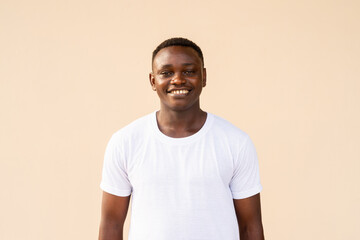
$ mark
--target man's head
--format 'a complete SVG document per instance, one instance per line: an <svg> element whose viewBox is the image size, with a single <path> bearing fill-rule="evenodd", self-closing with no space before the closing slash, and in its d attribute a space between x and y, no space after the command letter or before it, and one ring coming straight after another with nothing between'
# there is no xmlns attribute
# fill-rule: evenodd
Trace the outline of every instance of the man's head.
<svg viewBox="0 0 360 240"><path fill-rule="evenodd" d="M206 70L203 66L203 60L201 51L199 47L189 40L176 38L176 39L167 40L157 47L153 54L152 65L152 71L149 75L149 79L153 90L156 91L160 99L162 109L169 109L177 111L182 111L192 109L199 109L199 97L203 88L206 84Z"/></svg>
<svg viewBox="0 0 360 240"><path fill-rule="evenodd" d="M172 46L176 46L189 47L195 50L199 56L202 62L202 66L204 67L204 61L203 54L200 48L200 47L190 40L189 40L185 38L178 37L176 38L171 38L164 41L159 45L157 47L153 52L152 55L152 64L153 62L155 57L158 53L158 52L164 48Z"/></svg>

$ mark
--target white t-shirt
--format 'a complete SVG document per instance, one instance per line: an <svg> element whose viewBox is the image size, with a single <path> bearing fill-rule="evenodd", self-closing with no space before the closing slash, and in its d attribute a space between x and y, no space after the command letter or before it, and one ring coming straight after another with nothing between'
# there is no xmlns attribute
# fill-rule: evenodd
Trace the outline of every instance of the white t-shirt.
<svg viewBox="0 0 360 240"><path fill-rule="evenodd" d="M246 198L259 193L262 189L260 182L258 161L254 146L248 135L244 132L225 120L208 112L206 121L202 128L196 133L190 136L182 138L172 138L165 135L158 128L156 117L156 111L135 121L113 134L106 148L101 185L102 190L111 194L119 196L128 196L132 193L131 216L129 240L239 240L239 233L237 219L232 199L239 199Z"/></svg>

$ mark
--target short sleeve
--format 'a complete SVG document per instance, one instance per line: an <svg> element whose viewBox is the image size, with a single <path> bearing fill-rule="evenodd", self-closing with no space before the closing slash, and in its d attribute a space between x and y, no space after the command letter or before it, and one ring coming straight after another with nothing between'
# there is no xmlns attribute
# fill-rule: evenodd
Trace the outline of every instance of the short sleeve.
<svg viewBox="0 0 360 240"><path fill-rule="evenodd" d="M132 191L132 187L127 174L125 160L123 152L120 150L121 144L117 136L116 138L114 134L109 141L106 148L105 153L102 174L102 178L100 186L101 189L106 192L118 196L129 196Z"/></svg>
<svg viewBox="0 0 360 240"><path fill-rule="evenodd" d="M258 161L257 154L254 145L251 140L247 135L247 137L239 151L236 157L235 162L235 167L233 176L230 182L230 188L232 193L233 199L242 199L253 196L258 193L262 190L262 186L260 182L259 166Z"/></svg>

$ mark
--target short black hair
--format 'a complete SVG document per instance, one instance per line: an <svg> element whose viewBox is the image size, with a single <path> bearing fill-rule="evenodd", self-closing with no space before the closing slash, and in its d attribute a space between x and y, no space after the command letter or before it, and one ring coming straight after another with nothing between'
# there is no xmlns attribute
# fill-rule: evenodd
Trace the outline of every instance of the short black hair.
<svg viewBox="0 0 360 240"><path fill-rule="evenodd" d="M204 67L204 61L203 54L199 46L190 40L185 38L179 37L175 37L177 38L171 38L164 41L159 45L157 47L153 52L152 55L152 62L153 62L155 57L160 50L167 47L174 46L178 46L189 47L195 50L198 54L202 62L202 63Z"/></svg>

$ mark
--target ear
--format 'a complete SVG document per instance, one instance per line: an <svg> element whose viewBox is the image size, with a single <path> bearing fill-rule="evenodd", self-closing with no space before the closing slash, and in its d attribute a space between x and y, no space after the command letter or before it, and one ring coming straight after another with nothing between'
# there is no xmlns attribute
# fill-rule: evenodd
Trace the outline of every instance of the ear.
<svg viewBox="0 0 360 240"><path fill-rule="evenodd" d="M149 80L153 90L156 91L155 84L155 78L152 72L150 72L149 75Z"/></svg>
<svg viewBox="0 0 360 240"><path fill-rule="evenodd" d="M202 87L205 87L206 86L207 76L206 72L206 68L203 68L203 76Z"/></svg>

